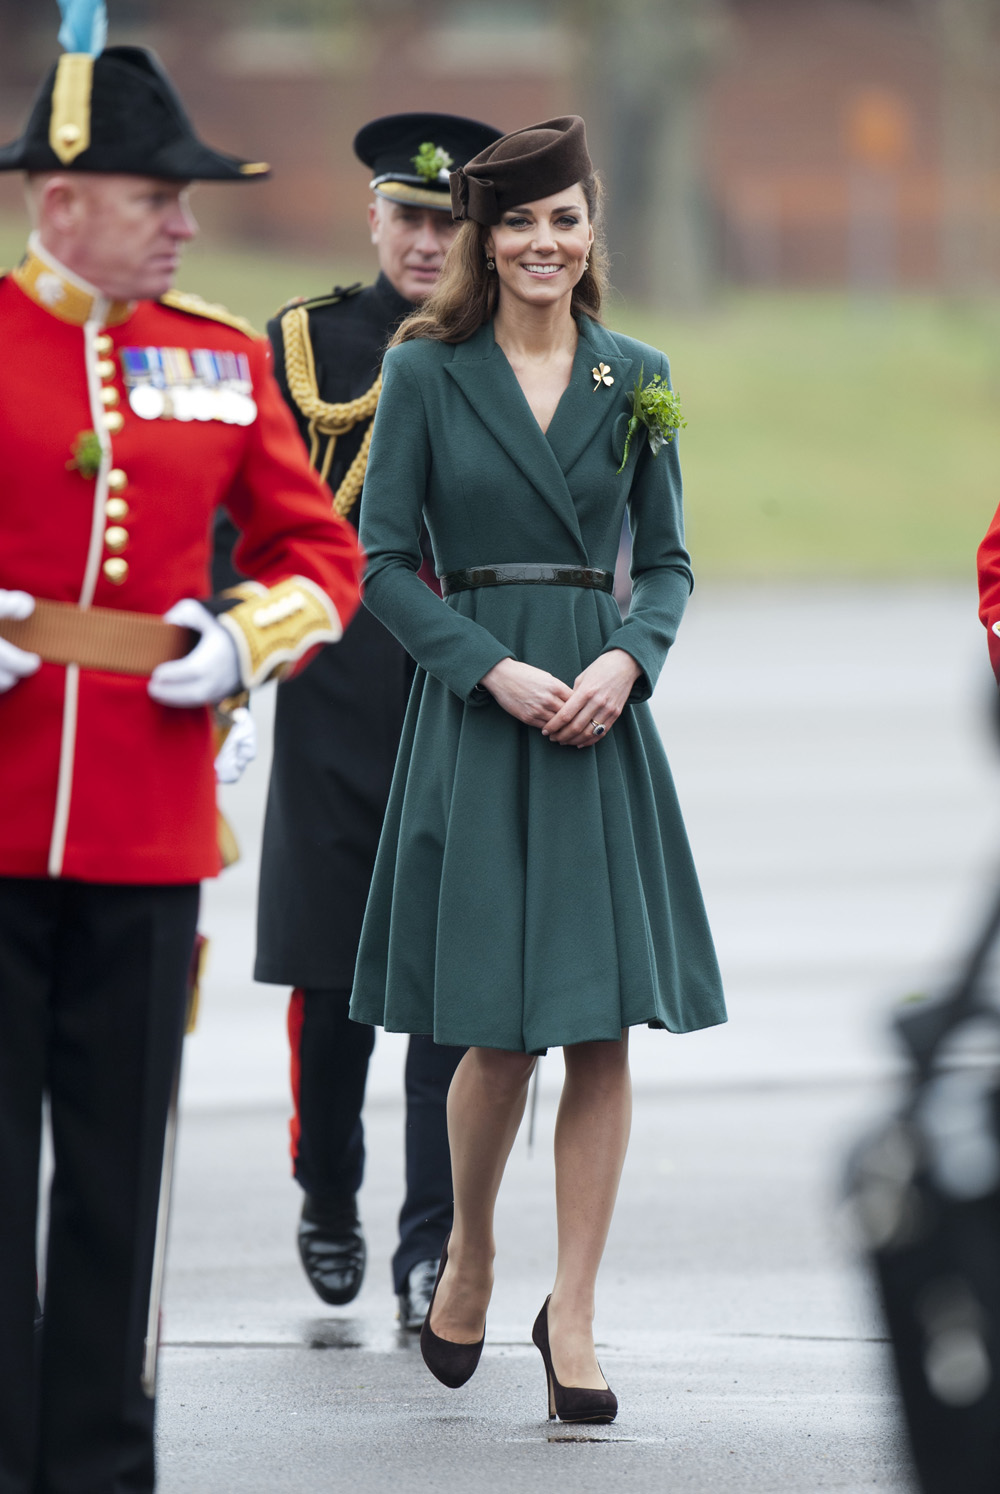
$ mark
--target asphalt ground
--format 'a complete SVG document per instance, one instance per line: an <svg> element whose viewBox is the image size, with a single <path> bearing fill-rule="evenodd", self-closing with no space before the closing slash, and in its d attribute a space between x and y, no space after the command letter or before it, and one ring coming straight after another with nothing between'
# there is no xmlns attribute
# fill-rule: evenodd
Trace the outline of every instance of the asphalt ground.
<svg viewBox="0 0 1000 1494"><path fill-rule="evenodd" d="M534 1151L519 1137L500 1199L496 1288L482 1365L468 1387L448 1392L424 1371L414 1340L396 1328L389 1265L402 1186L401 1039L379 1037L366 1106L369 1164L361 1202L372 1257L362 1294L346 1309L327 1309L309 1290L294 1252L298 1192L288 1175L284 990L252 985L253 901L267 753L225 800L244 846L244 862L206 891L202 923L213 944L199 1031L188 1041L160 1376L159 1431L161 1494L282 1494L286 1490L599 1491L903 1491L910 1487L883 1329L839 1211L839 1182L848 1145L893 1100L902 1067L887 1034L887 1015L902 996L938 989L970 936L999 872L1000 758L989 719L990 678L972 587L700 589L654 699L702 876L730 1001L730 1026L684 1037L634 1032L635 1129L601 1281L597 1330L602 1364L622 1406L611 1428L582 1428L547 1422L543 1367L528 1335L551 1280L555 1250L550 1143L562 1063L555 1053L543 1062ZM256 711L266 740L270 707L265 691Z"/></svg>

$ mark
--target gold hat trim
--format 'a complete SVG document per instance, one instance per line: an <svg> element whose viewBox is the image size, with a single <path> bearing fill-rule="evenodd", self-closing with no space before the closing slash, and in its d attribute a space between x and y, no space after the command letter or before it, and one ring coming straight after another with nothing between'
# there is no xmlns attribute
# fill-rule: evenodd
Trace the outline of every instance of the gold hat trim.
<svg viewBox="0 0 1000 1494"><path fill-rule="evenodd" d="M271 168L268 162L248 162L240 165L239 170L241 174L247 176L262 175L270 172Z"/></svg>
<svg viewBox="0 0 1000 1494"><path fill-rule="evenodd" d="M415 186L405 182L390 180L380 180L370 184L371 188L377 195L397 203L423 207L451 214L451 198L447 191L433 191L427 188Z"/></svg>
<svg viewBox="0 0 1000 1494"><path fill-rule="evenodd" d="M93 81L94 59L91 55L82 53L66 53L59 59L54 83L49 133L49 145L63 165L67 166L89 147L91 138L91 102Z"/></svg>

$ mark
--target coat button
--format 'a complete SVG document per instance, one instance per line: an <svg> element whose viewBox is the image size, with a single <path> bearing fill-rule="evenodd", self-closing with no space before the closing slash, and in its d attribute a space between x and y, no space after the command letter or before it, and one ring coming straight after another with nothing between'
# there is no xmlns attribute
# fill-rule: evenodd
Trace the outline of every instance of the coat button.
<svg viewBox="0 0 1000 1494"><path fill-rule="evenodd" d="M97 353L102 356L112 352L114 345L113 338L107 334L101 334L96 337L95 345Z"/></svg>
<svg viewBox="0 0 1000 1494"><path fill-rule="evenodd" d="M128 488L128 481L127 476L123 469L118 468L114 468L109 471L108 478L108 489L113 494L121 494Z"/></svg>
<svg viewBox="0 0 1000 1494"><path fill-rule="evenodd" d="M101 379L106 380L114 377L116 373L116 366L113 360L107 359L101 359L97 365L97 371L98 375Z"/></svg>
<svg viewBox="0 0 1000 1494"><path fill-rule="evenodd" d="M113 497L107 500L105 510L107 517L113 521L118 522L128 517L129 511L128 503L123 498Z"/></svg>
<svg viewBox="0 0 1000 1494"><path fill-rule="evenodd" d="M100 390L100 399L105 408L111 408L115 406L119 403L120 397L117 389L112 386L106 386Z"/></svg>
<svg viewBox="0 0 1000 1494"><path fill-rule="evenodd" d="M104 415L103 420L105 428L109 434L114 435L120 432L124 425L124 416L120 411L112 410Z"/></svg>
<svg viewBox="0 0 1000 1494"><path fill-rule="evenodd" d="M127 578L129 567L125 559L114 557L104 561L102 569L105 576L113 585L121 585Z"/></svg>
<svg viewBox="0 0 1000 1494"><path fill-rule="evenodd" d="M117 525L113 525L106 530L104 537L107 548L113 552L119 552L127 546L130 534L122 527Z"/></svg>

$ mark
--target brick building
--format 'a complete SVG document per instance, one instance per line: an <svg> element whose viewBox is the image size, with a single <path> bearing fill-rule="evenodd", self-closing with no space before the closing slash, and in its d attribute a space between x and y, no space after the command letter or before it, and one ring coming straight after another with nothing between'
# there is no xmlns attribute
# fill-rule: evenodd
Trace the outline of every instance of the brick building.
<svg viewBox="0 0 1000 1494"><path fill-rule="evenodd" d="M992 138L999 122L991 58L981 58L965 78L943 57L919 0L729 0L731 23L710 78L703 116L704 197L723 274L736 282L783 285L897 284L931 288L962 277L977 289L1000 281L997 233L1000 181ZM280 26L257 19L268 6L169 0L109 0L113 41L143 41L159 50L203 131L215 144L271 160L276 174L270 183L204 194L198 214L210 230L275 248L320 250L355 262L365 255L365 181L349 147L355 127L378 113L429 107L470 114L506 128L569 110L587 114L586 28L574 24L572 9L446 4L349 9L336 24ZM15 134L36 80L54 52L54 24L20 0L0 0L0 138ZM0 183L0 212L17 201L17 183ZM598 161L603 151L599 131L591 143Z"/></svg>

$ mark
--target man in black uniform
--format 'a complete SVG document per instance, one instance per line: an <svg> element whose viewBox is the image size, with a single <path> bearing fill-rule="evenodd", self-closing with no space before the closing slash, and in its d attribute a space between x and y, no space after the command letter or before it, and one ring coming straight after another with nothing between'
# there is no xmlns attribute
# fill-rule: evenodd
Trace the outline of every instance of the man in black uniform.
<svg viewBox="0 0 1000 1494"><path fill-rule="evenodd" d="M288 1019L295 1111L291 1126L294 1173L305 1194L297 1241L305 1270L320 1298L335 1305L351 1301L361 1287L367 1253L355 1202L365 1165L361 1111L375 1031L347 1017L357 946L413 670L412 660L376 619L362 608L338 649L324 649L302 676L278 690L273 762L265 824L259 899L256 980L293 985ZM401 321L432 289L454 232L447 173L497 138L500 132L476 121L440 114L402 114L372 121L355 136L354 151L373 174L369 223L381 270L377 281L290 305L268 326L279 380L315 466L331 488L335 510L356 524L384 347ZM447 1091L461 1052L419 1036L410 1039L406 1068L406 1192L393 1271L402 1327L418 1330L425 1315L443 1242L452 1224L452 1190L445 1110ZM232 531L218 535L217 564L224 564L231 550Z"/></svg>

